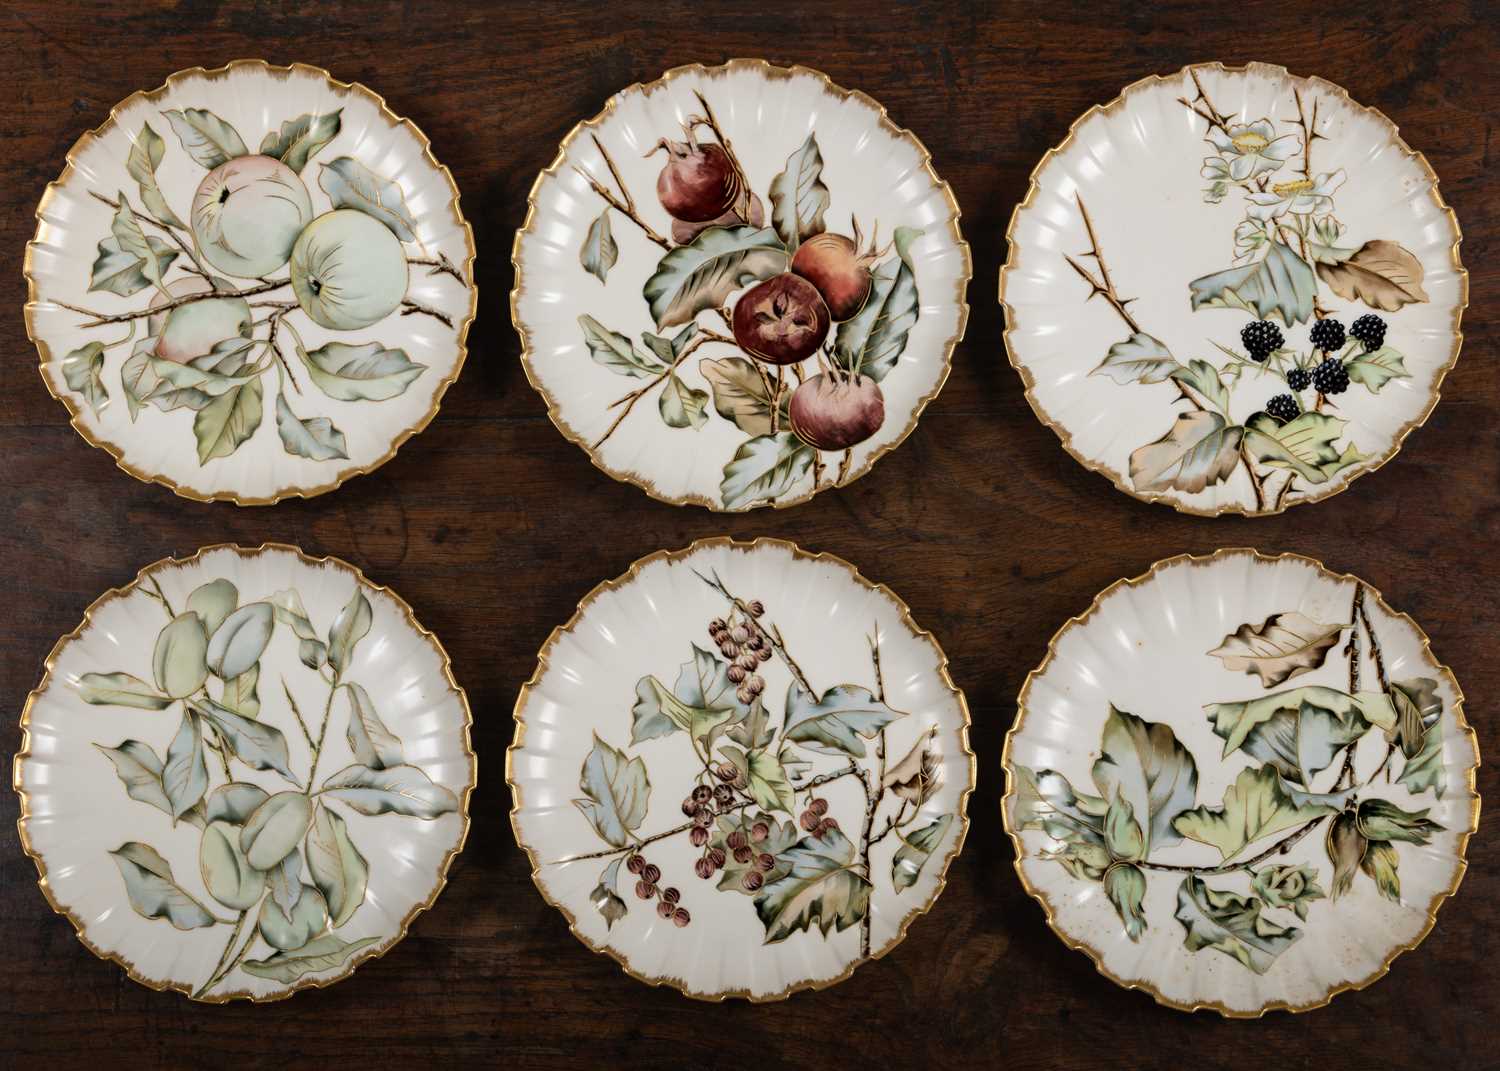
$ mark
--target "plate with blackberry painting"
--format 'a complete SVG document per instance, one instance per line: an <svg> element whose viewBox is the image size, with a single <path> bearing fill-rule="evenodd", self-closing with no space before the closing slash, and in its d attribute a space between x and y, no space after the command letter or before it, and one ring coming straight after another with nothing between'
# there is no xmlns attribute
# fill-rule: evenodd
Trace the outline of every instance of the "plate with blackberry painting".
<svg viewBox="0 0 1500 1071"><path fill-rule="evenodd" d="M558 428L602 469L664 501L726 511L789 506L858 478L913 430L923 409L942 387L966 320L965 289L972 269L952 196L917 137L893 124L878 103L807 68L778 68L758 60L734 60L720 67L686 66L616 94L599 115L575 127L531 190L528 217L514 244L513 320L523 339L523 365Z"/></svg>
<svg viewBox="0 0 1500 1071"><path fill-rule="evenodd" d="M1020 694L1017 721L1006 739L1004 821L1016 849L1018 874L1063 942L1086 953L1106 977L1175 1008L1251 1018L1276 1009L1304 1011L1380 979L1397 956L1421 943L1464 875L1466 843L1478 824L1477 747L1453 673L1436 660L1423 629L1360 578L1331 572L1310 558L1235 549L1159 562L1145 575L1113 584L1059 631Z"/></svg>
<svg viewBox="0 0 1500 1071"><path fill-rule="evenodd" d="M772 1000L846 979L860 964L891 952L917 917L933 907L967 832L966 801L975 781L965 700L949 677L944 652L890 589L870 583L842 560L767 538L744 544L721 537L638 560L625 575L597 587L542 649L539 667L520 695L507 774L515 796L512 823L543 897L563 912L579 940L617 960L632 977L703 999Z"/></svg>
<svg viewBox="0 0 1500 1071"><path fill-rule="evenodd" d="M1438 402L1441 382L1458 357L1468 281L1458 255L1460 231L1425 157L1405 145L1392 122L1325 79L1294 76L1279 67L1254 62L1240 69L1206 63L1132 84L1113 103L1087 111L1039 165L1009 227L1010 257L1000 276L1007 348L1034 410L1076 459L1130 495L1198 515L1264 515L1331 496L1392 458Z"/></svg>

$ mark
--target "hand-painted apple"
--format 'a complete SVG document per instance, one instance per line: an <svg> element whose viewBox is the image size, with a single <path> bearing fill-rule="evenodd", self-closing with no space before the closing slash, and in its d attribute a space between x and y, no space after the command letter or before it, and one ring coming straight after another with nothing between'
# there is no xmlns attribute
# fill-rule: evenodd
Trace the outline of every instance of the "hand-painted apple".
<svg viewBox="0 0 1500 1071"><path fill-rule="evenodd" d="M815 375L800 385L792 395L789 406L791 428L798 438L817 449L831 451L844 450L868 439L882 427L885 415L882 391L874 380L864 375L848 376L841 373Z"/></svg>
<svg viewBox="0 0 1500 1071"><path fill-rule="evenodd" d="M868 298L872 284L871 266L879 256L872 250L864 254L859 254L856 241L842 235L826 232L807 239L799 246L789 270L812 283L823 297L835 322L848 320L858 313Z"/></svg>
<svg viewBox="0 0 1500 1071"><path fill-rule="evenodd" d="M795 364L812 355L826 338L830 324L829 309L812 284L793 274L783 273L760 283L741 296L735 306L732 317L735 340L745 352L760 360L773 365Z"/></svg>
<svg viewBox="0 0 1500 1071"><path fill-rule="evenodd" d="M720 216L706 222L692 223L678 219L674 219L671 226L671 237L674 243L680 245L690 244L705 230L711 227L729 227L745 225L760 227L764 225L765 218L763 203L758 195L751 194L748 207L742 215L738 207L732 208Z"/></svg>
<svg viewBox="0 0 1500 1071"><path fill-rule="evenodd" d="M307 189L298 174L280 161L265 155L235 157L209 172L195 194L190 215L193 234L200 253L214 267L235 277L258 278L275 271L287 262L296 239L314 215Z"/></svg>
<svg viewBox="0 0 1500 1071"><path fill-rule="evenodd" d="M741 196L742 186L738 170L722 146L712 142L699 144L690 137L686 142L672 142L663 138L647 155L666 149L669 158L658 177L657 186L658 197L665 210L676 219L691 223L704 223L714 220L732 210Z"/></svg>
<svg viewBox="0 0 1500 1071"><path fill-rule="evenodd" d="M177 363L186 363L197 357L210 353L218 342L237 337L248 338L252 335L251 312L244 298L207 298L150 315L147 322L148 335L157 338L156 355ZM232 286L223 280L215 280L214 288L204 279L195 276L179 278L167 286L168 295L173 299L208 291L213 288L231 290ZM158 294L149 307L157 308L169 301L169 296Z"/></svg>
<svg viewBox="0 0 1500 1071"><path fill-rule="evenodd" d="M346 331L369 326L399 308L408 286L408 266L402 244L386 226L366 213L351 209L337 209L314 219L297 239L290 258L290 276L297 302L310 318L327 329Z"/></svg>

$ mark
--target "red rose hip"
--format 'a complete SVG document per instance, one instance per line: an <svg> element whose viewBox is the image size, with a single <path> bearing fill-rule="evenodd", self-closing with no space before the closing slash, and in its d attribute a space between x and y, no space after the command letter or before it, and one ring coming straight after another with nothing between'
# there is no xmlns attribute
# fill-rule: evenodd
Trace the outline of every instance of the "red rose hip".
<svg viewBox="0 0 1500 1071"><path fill-rule="evenodd" d="M830 316L828 307L812 284L796 275L784 273L762 282L741 296L733 310L733 326L736 343L747 353L764 362L775 365L795 364L809 357L821 346L829 331Z"/></svg>
<svg viewBox="0 0 1500 1071"><path fill-rule="evenodd" d="M796 389L790 401L789 414L792 429L801 440L820 450L837 451L849 448L870 438L882 427L885 417L883 394L873 379L863 375L848 377L837 374L820 374L807 380Z"/></svg>

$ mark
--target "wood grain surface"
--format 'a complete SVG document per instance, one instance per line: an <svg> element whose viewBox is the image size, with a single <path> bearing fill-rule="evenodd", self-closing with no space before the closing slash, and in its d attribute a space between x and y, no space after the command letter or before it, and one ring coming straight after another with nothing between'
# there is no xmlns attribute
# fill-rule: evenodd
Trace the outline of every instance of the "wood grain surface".
<svg viewBox="0 0 1500 1071"><path fill-rule="evenodd" d="M1494 1022L1500 1015L1500 851L1483 826L1470 845L1470 873L1429 939L1376 984L1314 1012L1239 1023L1167 1010L1110 983L1054 936L1016 878L999 812L1001 747L1021 684L1056 628L1110 582L1172 554L1239 545L1301 552L1362 576L1419 620L1462 685L1482 748L1497 746L1500 436L1495 250L1500 174L1491 158L1500 13L1487 4L1269 3L684 3L91 3L9 0L0 9L3 158L0 295L0 701L9 712L0 740L14 752L20 710L50 648L96 596L158 558L219 541L284 541L345 558L400 592L445 643L472 704L480 769L471 836L446 892L399 947L337 986L272 1005L212 1007L146 989L88 953L44 901L15 832L16 797L0 794L0 1066L39 1066L331 1066L710 1066L1297 1068L1497 1066ZM591 586L653 550L720 533L778 536L842 556L900 593L944 645L972 710L979 769L968 841L941 899L898 949L833 989L766 1006L703 1004L635 982L577 942L535 891L509 825L504 766L513 703L543 641ZM1003 351L996 285L1007 222L1034 165L1080 112L1142 76L1212 59L1270 61L1333 80L1386 113L1430 160L1461 223L1472 292L1463 353L1433 416L1392 463L1329 501L1268 519L1199 520L1130 499L1075 463L1033 415ZM511 244L531 183L565 134L620 88L682 63L738 56L807 64L875 97L924 140L958 200L974 258L971 320L948 383L908 442L857 483L792 510L730 517L664 505L606 477L556 431L523 375L508 310ZM315 63L373 88L424 129L458 181L478 241L480 306L467 367L432 425L383 468L319 499L253 509L192 503L131 479L76 434L44 387L24 329L22 259L37 200L76 137L135 89L157 86L172 70L244 57ZM1498 798L1494 765L1481 768L1480 792Z"/></svg>

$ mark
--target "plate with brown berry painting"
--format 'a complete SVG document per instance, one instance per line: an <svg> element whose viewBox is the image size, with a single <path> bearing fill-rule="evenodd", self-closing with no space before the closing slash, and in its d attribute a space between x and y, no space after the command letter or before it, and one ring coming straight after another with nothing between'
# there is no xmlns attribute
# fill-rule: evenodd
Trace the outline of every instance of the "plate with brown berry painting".
<svg viewBox="0 0 1500 1071"><path fill-rule="evenodd" d="M1000 279L1008 349L1033 408L1075 458L1129 494L1189 513L1264 515L1331 496L1392 458L1435 406L1443 377L1457 359L1468 280L1457 254L1461 234L1425 158L1405 145L1392 121L1321 78L1296 77L1279 67L1254 62L1240 69L1206 63L1132 84L1111 104L1090 109L1042 160L1008 230L1012 251Z"/></svg>
<svg viewBox="0 0 1500 1071"><path fill-rule="evenodd" d="M632 977L703 999L777 1000L797 990L829 986L896 947L915 918L932 908L967 831L966 803L975 781L967 709L936 640L916 624L897 595L864 579L845 561L768 538L745 544L721 537L640 559L624 576L597 586L542 648L536 673L521 691L507 769L514 796L512 824L544 898L563 912L580 941L616 959Z"/></svg>
<svg viewBox="0 0 1500 1071"><path fill-rule="evenodd" d="M528 217L515 242L512 315L523 340L523 366L558 428L602 469L664 501L726 511L789 506L856 479L908 435L945 380L968 314L964 299L972 263L958 228L958 207L917 137L891 123L880 104L807 68L779 69L759 60L736 60L720 67L686 66L615 95L598 116L576 126L532 189Z"/></svg>

